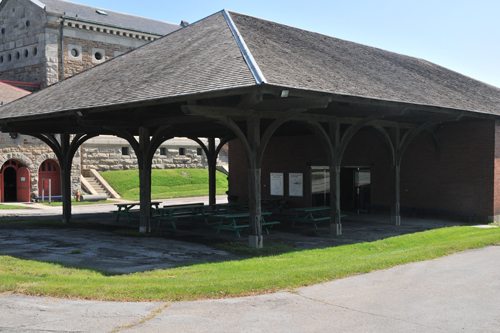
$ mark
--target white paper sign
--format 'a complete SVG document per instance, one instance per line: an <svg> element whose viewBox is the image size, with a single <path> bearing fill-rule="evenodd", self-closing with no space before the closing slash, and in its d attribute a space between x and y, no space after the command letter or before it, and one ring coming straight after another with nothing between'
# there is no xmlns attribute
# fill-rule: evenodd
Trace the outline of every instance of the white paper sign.
<svg viewBox="0 0 500 333"><path fill-rule="evenodd" d="M301 173L289 173L289 196L297 196L302 197L303 195L303 174Z"/></svg>
<svg viewBox="0 0 500 333"><path fill-rule="evenodd" d="M284 194L284 188L283 183L284 174L282 173L271 173L270 176L270 195L277 196L283 196Z"/></svg>

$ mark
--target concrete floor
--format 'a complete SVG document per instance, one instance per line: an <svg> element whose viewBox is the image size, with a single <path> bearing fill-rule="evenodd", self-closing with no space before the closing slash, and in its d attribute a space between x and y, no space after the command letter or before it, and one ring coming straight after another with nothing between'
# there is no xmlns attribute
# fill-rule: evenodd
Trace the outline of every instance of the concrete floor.
<svg viewBox="0 0 500 333"><path fill-rule="evenodd" d="M177 223L178 228L174 230L167 223L159 229L153 225L154 229L161 230L162 237L129 237L121 236L113 232L118 229L138 230L138 212L129 224L122 216L119 222L115 222L115 215L110 212L116 208L112 205L73 206L73 221L91 221L99 224L93 228L79 227L77 223L64 228L0 225L0 254L9 255L20 258L56 262L103 270L125 273L171 267L176 265L206 262L213 262L238 259L243 257L215 249L214 244L218 243L239 241L248 242L248 232L242 232L242 238L238 238L234 232L222 231L217 235L215 229L199 220L192 222L186 221ZM431 229L463 224L465 223L432 219L408 218L402 217L402 226L392 226L388 215L368 214L351 214L343 220L343 234L339 236L330 236L327 220L316 229L310 225L296 225L293 229L284 216L272 216L273 220L280 220L281 224L270 229L270 235L264 234L264 247L267 242L285 242L293 245L296 250L319 248L369 241ZM38 209L8 211L0 210L0 214L5 218L25 220L36 219L60 219L61 207L43 207ZM161 204L175 204L206 201L206 198L167 199ZM31 207L38 207L41 205L27 205Z"/></svg>

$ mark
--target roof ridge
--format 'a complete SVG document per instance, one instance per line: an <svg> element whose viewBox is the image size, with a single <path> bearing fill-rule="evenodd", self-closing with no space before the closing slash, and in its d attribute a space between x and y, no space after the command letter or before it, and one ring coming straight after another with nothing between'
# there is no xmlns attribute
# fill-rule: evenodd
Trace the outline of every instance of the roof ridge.
<svg viewBox="0 0 500 333"><path fill-rule="evenodd" d="M252 55L250 50L244 40L244 39L237 28L228 11L224 9L222 13L239 47L244 59L248 66L257 84L262 84L267 82L258 64Z"/></svg>

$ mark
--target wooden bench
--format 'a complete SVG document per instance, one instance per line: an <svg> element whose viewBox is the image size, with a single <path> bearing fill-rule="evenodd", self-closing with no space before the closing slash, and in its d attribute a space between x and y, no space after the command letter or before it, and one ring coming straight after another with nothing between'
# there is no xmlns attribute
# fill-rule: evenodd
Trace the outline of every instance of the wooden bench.
<svg viewBox="0 0 500 333"><path fill-rule="evenodd" d="M239 239L240 238L241 238L240 232L244 229L249 227L249 225L234 225L220 224L216 224L218 225L214 225L213 228L217 229L217 234L219 234L220 230L235 231Z"/></svg>
<svg viewBox="0 0 500 333"><path fill-rule="evenodd" d="M203 203L198 204L189 204L170 206L165 206L156 210L156 212L160 214L154 217L158 220L158 227L162 226L161 225L162 221L166 221L171 223L173 229L177 229L176 223L178 219L186 218L190 218L190 224L194 219L196 217L203 217L206 225L208 222L208 218L211 214L205 212L205 207Z"/></svg>
<svg viewBox="0 0 500 333"><path fill-rule="evenodd" d="M123 204L115 204L116 207L117 205L118 210L116 211L110 211L115 214L116 214L116 218L115 222L118 222L119 218L122 214L126 216L129 223L131 223L131 213L134 212L138 212L141 210L139 209L131 209L134 207L140 204L138 203L127 203ZM151 207L150 212L151 216L155 210L158 209L160 202L151 202Z"/></svg>
<svg viewBox="0 0 500 333"><path fill-rule="evenodd" d="M318 230L317 223L327 220L330 220L330 216L325 216L322 212L326 211L330 211L330 206L319 206L317 207L313 207L297 208L293 209L295 216L288 218L292 223L293 228L297 222L302 223L308 223L313 225ZM342 215L339 217L343 218L348 215Z"/></svg>
<svg viewBox="0 0 500 333"><path fill-rule="evenodd" d="M270 234L268 229L271 228L275 225L280 224L280 222L279 221L275 221L267 222L262 221L261 226L262 224L262 228L266 231L268 235ZM269 228L268 227L269 225Z"/></svg>
<svg viewBox="0 0 500 333"><path fill-rule="evenodd" d="M219 234L220 230L235 231L238 237L241 238L240 232L244 229L249 227L248 220L249 216L249 212L242 212L240 213L225 214L213 215L214 218L220 218L219 222L213 224L213 228L217 230L217 234ZM273 214L270 212L261 212L261 220L262 226L266 231L269 234L268 226L271 227L274 225L281 223L276 221L270 222L265 222L264 217ZM238 221L241 221L243 219L245 222L245 224L238 224ZM231 223L223 223L228 220Z"/></svg>
<svg viewBox="0 0 500 333"><path fill-rule="evenodd" d="M36 202L41 201L43 198L43 201L47 201L49 200L49 196L38 196L34 198ZM55 195L50 197L51 201L58 201L62 200L62 195Z"/></svg>

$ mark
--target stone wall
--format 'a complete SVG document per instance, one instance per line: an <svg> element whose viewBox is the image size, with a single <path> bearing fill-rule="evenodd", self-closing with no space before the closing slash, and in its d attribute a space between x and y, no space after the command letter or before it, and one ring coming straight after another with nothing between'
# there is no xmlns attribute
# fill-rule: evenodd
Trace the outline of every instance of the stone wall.
<svg viewBox="0 0 500 333"><path fill-rule="evenodd" d="M112 146L90 145L85 144L82 148L82 169L96 169L97 171L122 170L138 169L137 158L135 153L132 148L127 145L119 146ZM185 155L179 155L179 148L175 148L163 146L165 150L166 155L161 155L158 149L152 161L152 169L159 169L184 168L208 168L207 160L204 154L197 155L197 147L184 147L185 151ZM129 155L122 155L122 147L128 147L129 151Z"/></svg>
<svg viewBox="0 0 500 333"><path fill-rule="evenodd" d="M36 196L39 196L38 187L38 172L41 164L47 159L51 159L57 162L57 159L51 148L41 141L33 137L21 135L14 139L10 138L8 134L0 133L0 168L7 160L14 159L30 169L30 174L31 188L30 192ZM81 171L80 166L80 155L78 150L74 158L71 172L72 186L72 193L81 188L80 179L80 175Z"/></svg>
<svg viewBox="0 0 500 333"><path fill-rule="evenodd" d="M80 72L96 65L106 60L111 59L117 55L127 52L134 49L134 47L106 42L103 42L86 39L69 37L64 37L64 72L65 78L69 77ZM102 59L96 59L96 53L99 53L102 57Z"/></svg>
<svg viewBox="0 0 500 333"><path fill-rule="evenodd" d="M43 80L40 75L45 57L45 28L46 22L44 10L26 0L19 0L17 1L10 1L5 4L0 17L0 26L1 30L0 39L0 79L5 80L32 82L39 82Z"/></svg>

